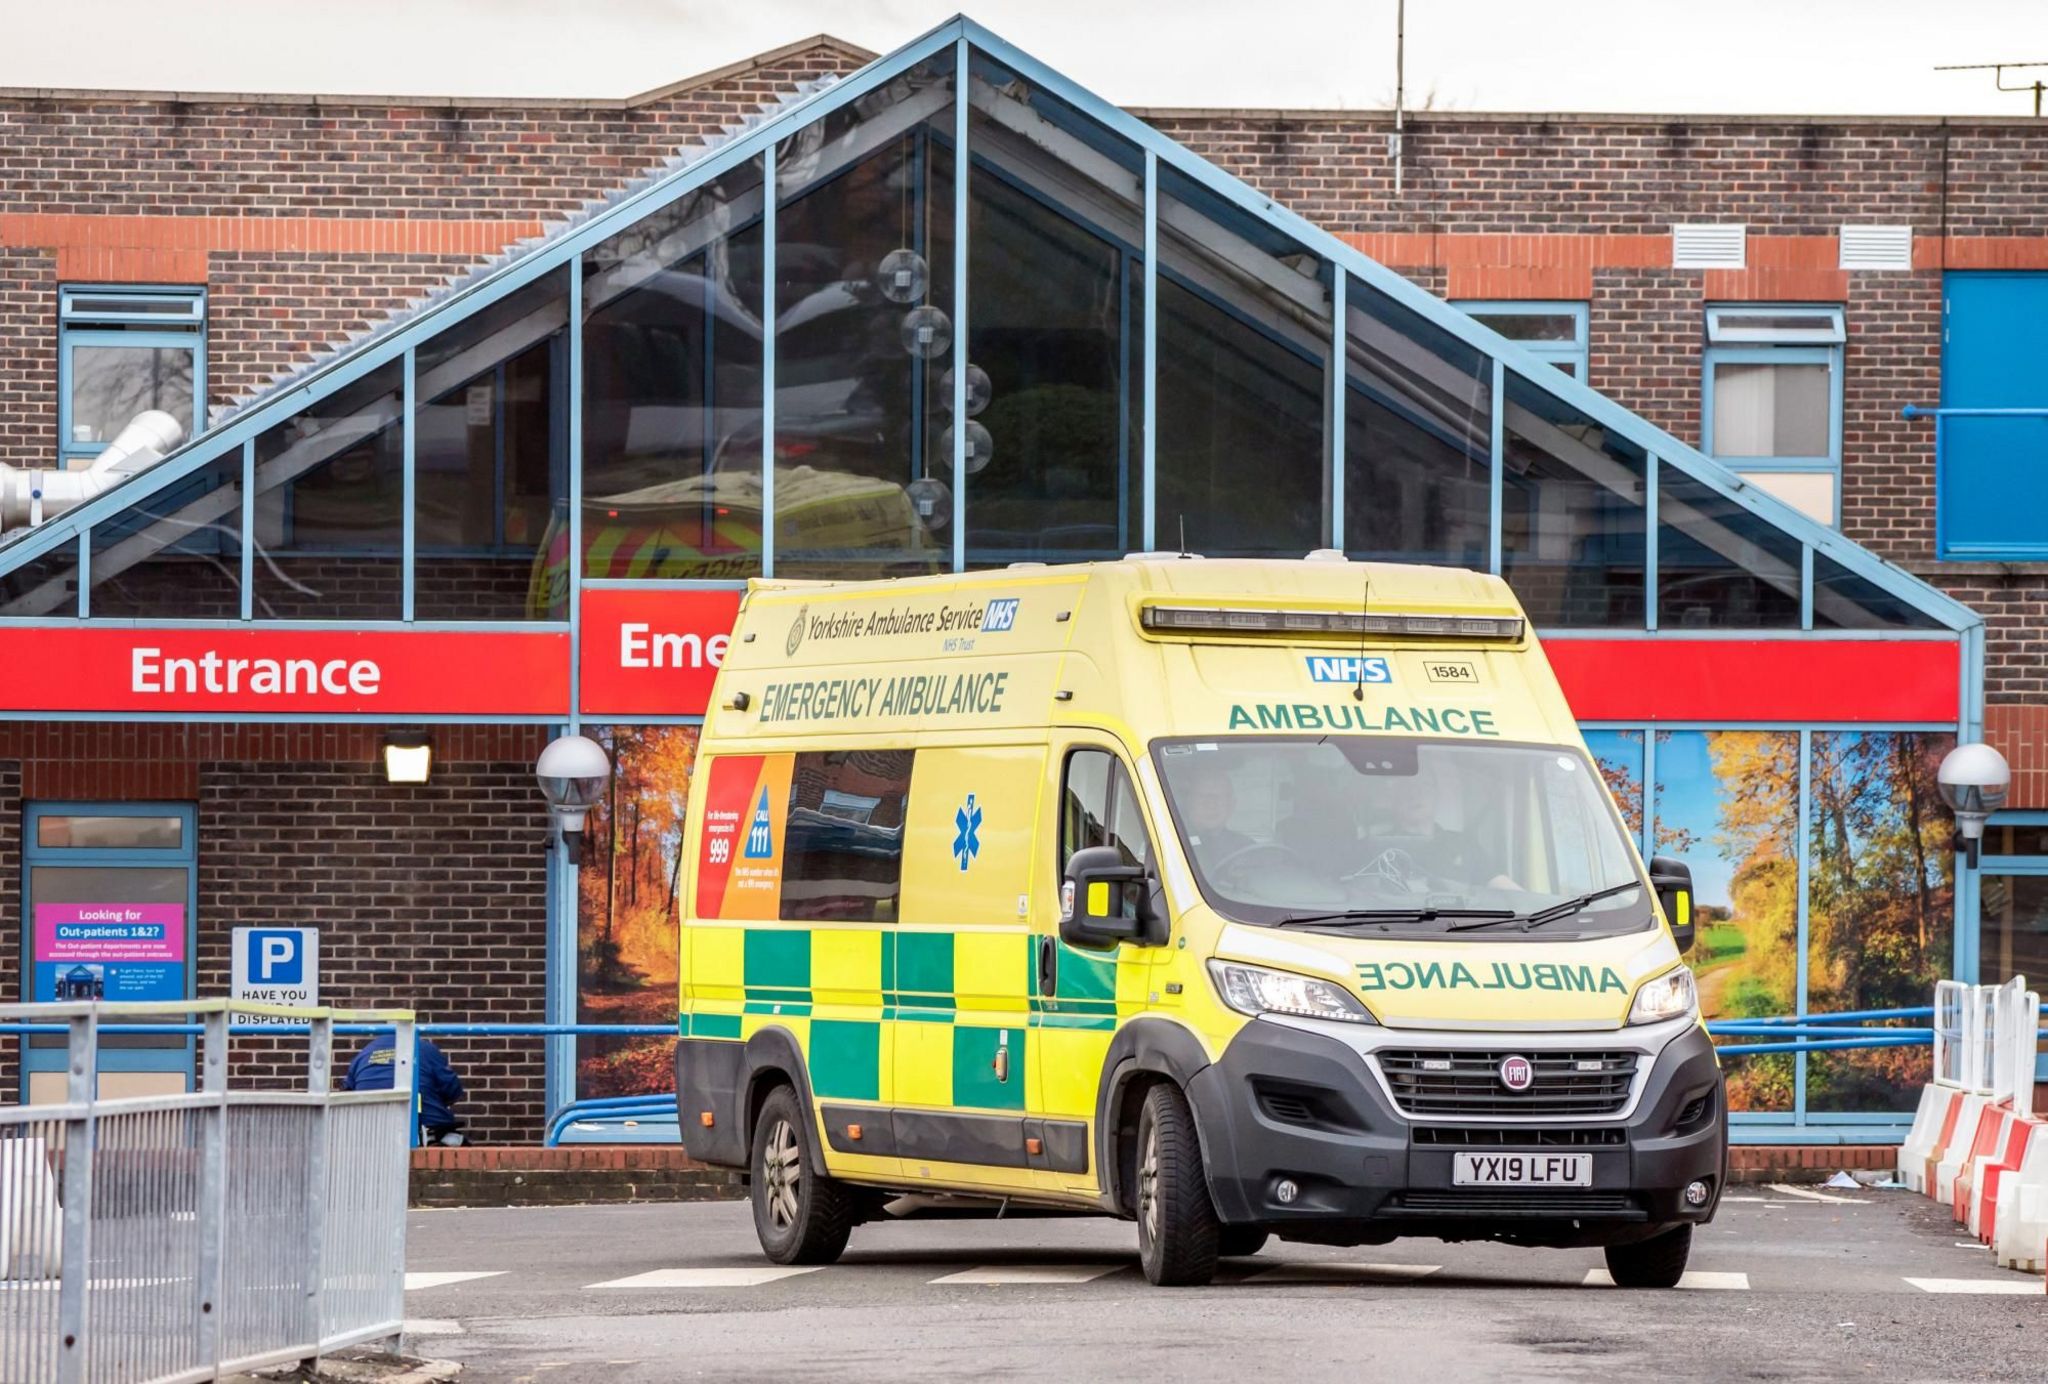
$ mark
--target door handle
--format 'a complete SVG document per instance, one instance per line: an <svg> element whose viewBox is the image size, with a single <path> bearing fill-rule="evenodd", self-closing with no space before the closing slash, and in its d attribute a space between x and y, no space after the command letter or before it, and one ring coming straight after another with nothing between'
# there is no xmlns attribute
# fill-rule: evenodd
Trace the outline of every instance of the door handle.
<svg viewBox="0 0 2048 1384"><path fill-rule="evenodd" d="M1057 979L1057 947L1053 937L1046 935L1040 937L1037 961L1037 976L1038 990L1041 997L1050 1000L1055 996Z"/></svg>

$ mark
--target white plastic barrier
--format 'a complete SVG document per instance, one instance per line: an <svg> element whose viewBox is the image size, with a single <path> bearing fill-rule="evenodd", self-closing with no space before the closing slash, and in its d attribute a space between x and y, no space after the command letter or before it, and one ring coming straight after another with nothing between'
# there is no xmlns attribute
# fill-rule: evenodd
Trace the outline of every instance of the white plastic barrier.
<svg viewBox="0 0 2048 1384"><path fill-rule="evenodd" d="M1959 1092L1949 1085L1931 1084L1922 1089L1912 1126L1900 1149L1897 1176L1898 1180L1914 1190L1920 1190L1928 1157L1937 1143L1945 1120Z"/></svg>
<svg viewBox="0 0 2048 1384"><path fill-rule="evenodd" d="M2038 1273L2048 1269L2048 1199L2048 1134L2038 1133L2031 1139L2017 1173L2007 1174L1999 1181L1993 1213L1992 1246L1999 1265Z"/></svg>
<svg viewBox="0 0 2048 1384"><path fill-rule="evenodd" d="M1966 1222L1971 1233L1988 1244L1992 1239L1996 1213L1996 1201L2004 1181L2015 1177L2041 1125L2030 1116L2021 1116L2006 1111L1997 1145L1988 1156L1974 1161L1970 1173L1971 1191L1966 1210Z"/></svg>
<svg viewBox="0 0 2048 1384"><path fill-rule="evenodd" d="M1957 1106L1957 1117L1949 1138L1931 1157L1924 1191L1942 1205L1953 1204L1957 1176L1970 1159L1983 1113L1993 1102L1989 1095L1970 1092L1964 1094Z"/></svg>

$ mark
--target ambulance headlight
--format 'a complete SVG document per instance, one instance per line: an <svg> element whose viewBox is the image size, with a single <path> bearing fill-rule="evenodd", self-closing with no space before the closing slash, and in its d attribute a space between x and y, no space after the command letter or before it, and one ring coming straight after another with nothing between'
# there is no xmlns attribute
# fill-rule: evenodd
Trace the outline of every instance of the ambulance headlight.
<svg viewBox="0 0 2048 1384"><path fill-rule="evenodd" d="M1645 983L1638 990L1626 1021L1630 1024L1645 1024L1661 1022L1684 1016L1697 1014L1698 1005L1696 988L1692 972L1683 965L1671 972Z"/></svg>
<svg viewBox="0 0 2048 1384"><path fill-rule="evenodd" d="M1339 984L1324 979L1221 960L1213 960L1208 964L1220 997L1229 1008L1251 1016L1268 1013L1293 1015L1367 1024L1376 1022L1357 997Z"/></svg>

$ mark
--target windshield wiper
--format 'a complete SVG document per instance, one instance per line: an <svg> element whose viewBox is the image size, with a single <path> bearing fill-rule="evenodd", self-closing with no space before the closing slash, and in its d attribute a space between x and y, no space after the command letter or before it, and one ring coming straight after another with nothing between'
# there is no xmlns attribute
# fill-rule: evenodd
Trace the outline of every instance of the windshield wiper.
<svg viewBox="0 0 2048 1384"><path fill-rule="evenodd" d="M1527 931L1578 913L1597 901L1641 886L1640 881L1631 880L1553 904L1526 914L1509 913L1504 917L1453 925L1445 931L1456 931L1496 925L1510 921L1523 923L1522 931Z"/></svg>
<svg viewBox="0 0 2048 1384"><path fill-rule="evenodd" d="M1462 925L1475 926L1516 919L1519 915L1509 909L1483 909L1432 906L1410 909L1362 909L1287 916L1276 921L1272 926L1285 927L1334 923L1401 923L1433 921L1440 918L1464 918L1484 921Z"/></svg>

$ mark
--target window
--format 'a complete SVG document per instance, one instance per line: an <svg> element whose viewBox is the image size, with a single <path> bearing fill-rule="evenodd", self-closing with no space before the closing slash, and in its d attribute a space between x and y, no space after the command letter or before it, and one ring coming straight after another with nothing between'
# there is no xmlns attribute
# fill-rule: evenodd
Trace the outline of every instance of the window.
<svg viewBox="0 0 2048 1384"><path fill-rule="evenodd" d="M1138 800L1128 773L1113 755L1103 750L1082 749L1072 752L1067 759L1062 797L1058 868L1063 879L1067 862L1077 850L1112 845L1127 864L1150 866L1152 853ZM1118 916L1136 917L1142 884L1127 887Z"/></svg>
<svg viewBox="0 0 2048 1384"><path fill-rule="evenodd" d="M204 421L205 294L203 288L71 287L60 288L59 339L59 460L65 468L82 469L142 412L159 411L172 416L181 431L158 447L163 453L190 437Z"/></svg>
<svg viewBox="0 0 2048 1384"><path fill-rule="evenodd" d="M904 823L914 752L870 750L798 753L793 759L778 916L789 921L896 921L899 908Z"/></svg>
<svg viewBox="0 0 2048 1384"><path fill-rule="evenodd" d="M1704 364L1703 450L1753 479L1760 487L1822 522L1836 523L1841 434L1843 317L1840 307L1765 306L1711 306L1707 311L1707 345Z"/></svg>
<svg viewBox="0 0 2048 1384"><path fill-rule="evenodd" d="M1588 376L1588 304L1572 302L1466 301L1453 304L1476 320L1568 374L1583 381Z"/></svg>

